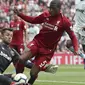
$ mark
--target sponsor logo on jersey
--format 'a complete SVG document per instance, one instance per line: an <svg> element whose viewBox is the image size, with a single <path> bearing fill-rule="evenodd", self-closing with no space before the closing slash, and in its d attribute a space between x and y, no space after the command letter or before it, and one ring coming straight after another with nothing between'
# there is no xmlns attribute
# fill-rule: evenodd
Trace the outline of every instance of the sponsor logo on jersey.
<svg viewBox="0 0 85 85"><path fill-rule="evenodd" d="M58 27L55 25L50 24L46 22L45 22L43 26L52 30L53 30L57 31ZM57 29L56 30L56 28L57 28Z"/></svg>
<svg viewBox="0 0 85 85"><path fill-rule="evenodd" d="M10 61L12 60L12 58L8 56L8 55L1 51L0 53L0 57L1 56Z"/></svg>
<svg viewBox="0 0 85 85"><path fill-rule="evenodd" d="M57 21L56 25L53 25L49 23L45 22L43 26L52 30L53 30L57 31L59 23L61 22L59 21Z"/></svg>

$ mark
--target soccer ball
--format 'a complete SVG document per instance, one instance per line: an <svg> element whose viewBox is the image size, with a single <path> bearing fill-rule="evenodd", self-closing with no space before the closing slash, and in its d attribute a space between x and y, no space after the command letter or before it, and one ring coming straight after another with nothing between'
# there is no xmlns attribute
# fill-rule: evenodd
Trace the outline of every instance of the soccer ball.
<svg viewBox="0 0 85 85"><path fill-rule="evenodd" d="M15 75L13 79L17 84L24 84L28 83L28 79L26 75L22 73L19 73Z"/></svg>

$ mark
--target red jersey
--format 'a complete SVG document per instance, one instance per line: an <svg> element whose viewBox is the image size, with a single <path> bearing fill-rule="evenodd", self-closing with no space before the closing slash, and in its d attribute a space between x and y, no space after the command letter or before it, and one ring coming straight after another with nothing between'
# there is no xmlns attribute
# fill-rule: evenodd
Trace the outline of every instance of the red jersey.
<svg viewBox="0 0 85 85"><path fill-rule="evenodd" d="M16 21L11 21L10 23L10 27L14 30L13 35L12 41L11 44L15 45L19 45L23 44L23 35L24 37L23 33L25 29L24 27L25 23L22 21L18 21L14 22Z"/></svg>
<svg viewBox="0 0 85 85"><path fill-rule="evenodd" d="M39 24L43 23L42 26L42 28L39 34L35 36L34 40L36 40L36 42L37 42L44 46L48 48L55 48L53 47L57 46L58 43L63 33L66 32L68 33L72 41L74 48L75 51L78 51L78 44L76 36L75 36L73 31L72 31L70 27L71 27L71 24L69 20L64 16L60 13L55 16L50 16L49 12L45 12L40 15L36 17L27 16L23 14L19 14L20 17L26 21L33 24Z"/></svg>

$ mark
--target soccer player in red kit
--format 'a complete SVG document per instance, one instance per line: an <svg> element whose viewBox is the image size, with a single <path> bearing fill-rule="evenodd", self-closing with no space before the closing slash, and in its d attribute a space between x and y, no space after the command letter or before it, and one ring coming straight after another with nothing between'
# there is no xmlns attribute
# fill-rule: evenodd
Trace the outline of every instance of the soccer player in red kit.
<svg viewBox="0 0 85 85"><path fill-rule="evenodd" d="M47 63L49 63L55 51L59 41L63 33L66 32L68 33L72 41L72 42L75 52L73 53L78 54L78 44L76 36L75 36L73 31L71 29L71 22L63 15L62 14L60 11L61 7L61 3L60 0L52 0L49 7L49 10L45 12L40 15L35 17L29 16L27 16L21 13L15 8L14 11L16 14L24 20L30 23L35 24L42 24L42 30L41 28L40 33L35 36L32 42L31 42L27 45L27 49L25 50L21 56L21 60L22 59L25 61L29 59L30 59L35 56L34 64L31 70L30 74L30 78L28 82L28 85L32 85L36 79L36 76L37 78L39 72L46 69L45 68L45 67Z"/></svg>
<svg viewBox="0 0 85 85"><path fill-rule="evenodd" d="M26 32L25 25L24 21L20 19L19 20L19 16L18 18L16 14L15 16L14 14L13 19L10 23L10 27L14 30L13 35L12 41L10 45L10 46L16 50L20 55L24 49L24 34L22 34ZM15 63L14 65L16 69L16 73L22 73L24 70L24 65L19 62Z"/></svg>

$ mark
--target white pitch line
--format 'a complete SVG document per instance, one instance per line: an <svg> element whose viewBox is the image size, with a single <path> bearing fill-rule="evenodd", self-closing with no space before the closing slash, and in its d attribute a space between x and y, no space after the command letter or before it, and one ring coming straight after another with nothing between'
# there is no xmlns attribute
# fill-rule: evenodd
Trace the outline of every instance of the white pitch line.
<svg viewBox="0 0 85 85"><path fill-rule="evenodd" d="M65 81L61 81L49 80L35 80L38 82L44 82L53 83L57 83L55 82L60 83L66 83L79 84L85 84L85 82L77 82Z"/></svg>

